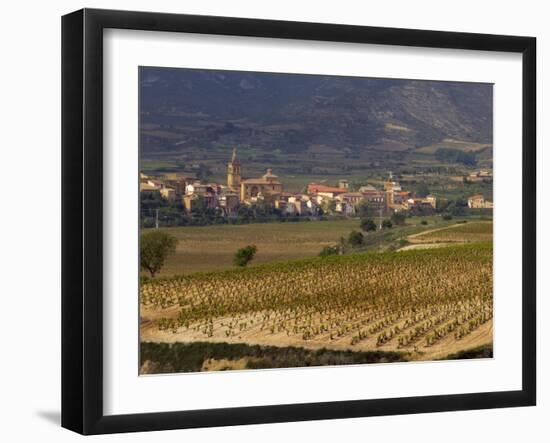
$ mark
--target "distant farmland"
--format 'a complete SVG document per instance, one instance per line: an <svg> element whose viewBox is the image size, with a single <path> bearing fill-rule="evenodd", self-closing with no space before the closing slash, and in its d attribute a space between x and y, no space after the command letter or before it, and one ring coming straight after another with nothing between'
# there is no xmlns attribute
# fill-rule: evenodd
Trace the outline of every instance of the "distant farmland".
<svg viewBox="0 0 550 443"><path fill-rule="evenodd" d="M168 228L164 230L179 239L176 255L170 256L160 275L167 276L177 274L187 274L195 272L227 269L233 266L232 260L236 250L250 244L257 245L258 251L253 264L290 260L314 256L318 255L323 246L337 242L341 236L347 236L352 229L359 229L359 220L339 220L337 221L272 223L266 224L220 225L197 227Z"/></svg>
<svg viewBox="0 0 550 443"><path fill-rule="evenodd" d="M252 265L305 258L317 256L323 247L339 242L341 237L346 238L352 230L360 230L359 219L344 219L329 221L231 225L217 225L197 227L162 228L179 240L176 253L170 256L160 275L166 277L176 275L229 269L233 267L233 257L237 249L253 243L259 250L253 261ZM413 244L459 241L488 241L492 239L492 222L479 222L471 218L465 225L456 225L457 220L445 221L436 216L420 218L416 217L408 219L405 226L395 226L389 230L372 232L365 235L365 251L384 250L391 246L398 246L401 238ZM421 220L428 221L428 225L420 225Z"/></svg>

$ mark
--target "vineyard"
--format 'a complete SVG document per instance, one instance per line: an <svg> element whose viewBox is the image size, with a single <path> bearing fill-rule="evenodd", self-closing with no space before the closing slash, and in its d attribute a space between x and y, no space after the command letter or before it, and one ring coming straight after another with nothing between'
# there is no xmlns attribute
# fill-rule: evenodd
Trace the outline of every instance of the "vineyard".
<svg viewBox="0 0 550 443"><path fill-rule="evenodd" d="M492 342L493 299L492 294L492 244L487 242L453 246L437 249L396 252L353 254L266 264L244 269L195 274L151 281L141 285L141 340L147 342L220 342L283 346L298 346L310 349L347 349L359 351L402 351L417 359L437 358L474 346ZM486 229L471 225L460 226L465 230Z"/></svg>

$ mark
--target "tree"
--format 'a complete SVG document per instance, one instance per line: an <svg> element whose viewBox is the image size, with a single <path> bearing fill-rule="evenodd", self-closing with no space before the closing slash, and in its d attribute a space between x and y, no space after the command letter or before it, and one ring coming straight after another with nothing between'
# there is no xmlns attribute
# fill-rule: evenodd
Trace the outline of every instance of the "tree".
<svg viewBox="0 0 550 443"><path fill-rule="evenodd" d="M142 234L140 238L140 268L149 272L153 279L163 266L168 255L175 252L178 240L174 237L162 231L153 231Z"/></svg>
<svg viewBox="0 0 550 443"><path fill-rule="evenodd" d="M325 257L333 255L337 255L340 253L340 249L339 247L335 245L336 246L327 246L323 247L323 248L319 254L320 257Z"/></svg>
<svg viewBox="0 0 550 443"><path fill-rule="evenodd" d="M245 205L240 205L237 210L237 219L239 223L247 223L252 220L254 219L254 212L249 206Z"/></svg>
<svg viewBox="0 0 550 443"><path fill-rule="evenodd" d="M212 176L212 173L208 167L204 163L203 165L202 163L197 166L199 167L194 168L196 171L196 175L198 179L202 181L206 181L211 174Z"/></svg>
<svg viewBox="0 0 550 443"><path fill-rule="evenodd" d="M448 199L444 198L438 198L436 204L436 212L441 213L445 212L451 203L452 202Z"/></svg>
<svg viewBox="0 0 550 443"><path fill-rule="evenodd" d="M376 231L376 223L370 218L365 219L361 220L360 226L363 231L367 232L372 231Z"/></svg>
<svg viewBox="0 0 550 443"><path fill-rule="evenodd" d="M425 183L421 183L418 187L416 192L419 197L424 198L431 193L428 187Z"/></svg>
<svg viewBox="0 0 550 443"><path fill-rule="evenodd" d="M235 253L234 260L234 265L241 267L245 267L253 259L255 254L257 251L257 247L254 245L249 245L240 249Z"/></svg>
<svg viewBox="0 0 550 443"><path fill-rule="evenodd" d="M391 221L392 220L386 219L382 221L382 228L384 229L388 228L392 228L393 225Z"/></svg>
<svg viewBox="0 0 550 443"><path fill-rule="evenodd" d="M364 237L362 233L358 231L353 230L349 235L348 239L348 243L353 247L355 247L359 246L363 244Z"/></svg>
<svg viewBox="0 0 550 443"><path fill-rule="evenodd" d="M361 200L356 206L356 212L359 217L372 217L375 212L374 208L372 206L369 202L365 200Z"/></svg>
<svg viewBox="0 0 550 443"><path fill-rule="evenodd" d="M391 220L393 224L398 225L404 225L405 223L406 215L400 212L394 212L391 217Z"/></svg>
<svg viewBox="0 0 550 443"><path fill-rule="evenodd" d="M460 150L447 148L440 148L435 151L435 156L438 161L446 162L451 163L461 163L466 165L473 166L477 163L476 160L476 152L464 152Z"/></svg>

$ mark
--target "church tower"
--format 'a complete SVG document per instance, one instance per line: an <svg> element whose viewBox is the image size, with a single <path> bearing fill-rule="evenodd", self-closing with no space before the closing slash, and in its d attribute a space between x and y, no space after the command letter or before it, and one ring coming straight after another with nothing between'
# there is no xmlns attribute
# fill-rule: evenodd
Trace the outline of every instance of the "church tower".
<svg viewBox="0 0 550 443"><path fill-rule="evenodd" d="M241 167L240 163L237 159L237 154L236 149L234 147L231 161L228 163L227 170L227 186L235 191L239 191L241 183Z"/></svg>

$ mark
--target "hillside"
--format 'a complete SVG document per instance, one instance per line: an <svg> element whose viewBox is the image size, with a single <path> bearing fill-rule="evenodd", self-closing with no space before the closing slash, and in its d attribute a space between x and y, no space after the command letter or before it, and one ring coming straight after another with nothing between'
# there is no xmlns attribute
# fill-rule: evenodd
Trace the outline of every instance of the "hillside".
<svg viewBox="0 0 550 443"><path fill-rule="evenodd" d="M314 153L329 150L340 151L352 156L368 150L382 150L388 153L419 149L445 141L486 144L492 144L492 85L484 84L298 75L155 68L140 68L140 96L141 148L144 155L154 156L156 152L184 152L188 149L208 149L221 146L249 146L269 154L276 148L287 154Z"/></svg>

